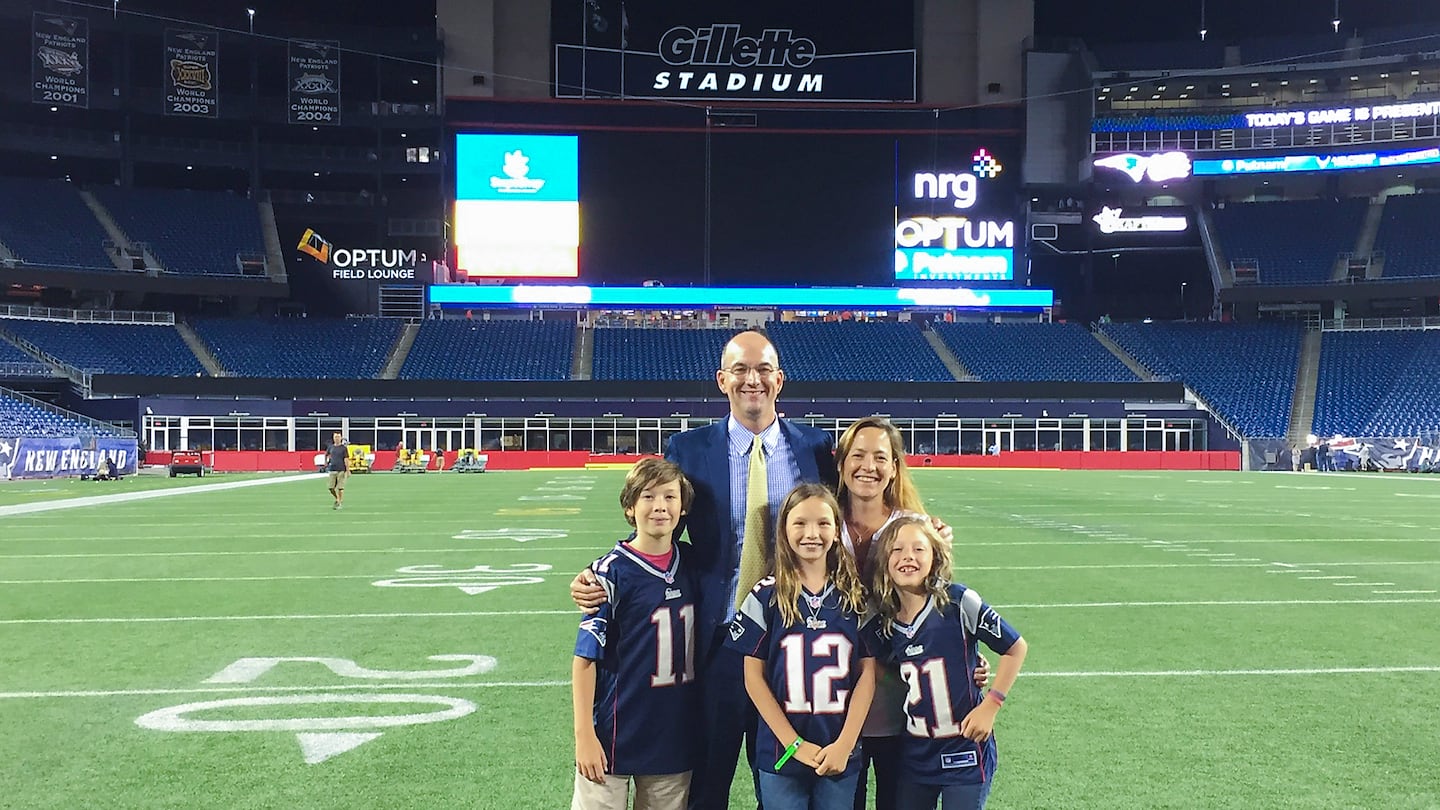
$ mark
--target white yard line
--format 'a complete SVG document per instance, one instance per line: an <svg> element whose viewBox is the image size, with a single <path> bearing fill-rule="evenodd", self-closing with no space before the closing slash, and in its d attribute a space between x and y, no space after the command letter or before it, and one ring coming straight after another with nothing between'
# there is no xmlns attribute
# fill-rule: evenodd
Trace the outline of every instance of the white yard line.
<svg viewBox="0 0 1440 810"><path fill-rule="evenodd" d="M265 693L405 690L441 690L515 688L569 688L570 680L531 681L447 682L420 683L416 682L295 686L218 686L203 687L100 690L48 690L0 692L0 700L130 697L141 696L172 696L198 694L244 694ZM1245 669L1222 670L1210 669L1174 670L1028 671L1023 674L1026 679L1062 678L1201 678L1224 677L1284 677L1330 675L1379 675L1416 673L1423 674L1440 673L1440 666L1420 665L1414 666Z"/></svg>
<svg viewBox="0 0 1440 810"><path fill-rule="evenodd" d="M464 618L559 616L579 617L579 611L570 610L410 612L376 613L222 615L206 616L37 618L19 619L0 619L0 625L135 624L276 621L316 621L416 618ZM1156 607L1251 607L1317 605L1322 606L1412 604L1440 604L1440 599L1411 598L1407 599L1300 599L1278 600L1213 600L1035 603L995 604L996 608L1007 609L1151 608Z"/></svg>
<svg viewBox="0 0 1440 810"><path fill-rule="evenodd" d="M0 517L63 510L91 506L134 502L204 492L214 492L296 481L308 481L325 478L323 473L285 475L269 478L208 484L198 484L193 486L61 499L31 503L0 506Z"/></svg>

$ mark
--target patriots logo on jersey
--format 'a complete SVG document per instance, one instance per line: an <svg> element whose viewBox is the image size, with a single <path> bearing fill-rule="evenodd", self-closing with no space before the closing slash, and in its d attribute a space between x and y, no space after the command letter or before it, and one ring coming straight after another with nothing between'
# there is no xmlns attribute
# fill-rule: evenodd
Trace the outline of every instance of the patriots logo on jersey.
<svg viewBox="0 0 1440 810"><path fill-rule="evenodd" d="M580 625L581 632L586 632L593 636L602 648L606 645L606 628L607 624L606 620L598 618L590 618L582 621Z"/></svg>
<svg viewBox="0 0 1440 810"><path fill-rule="evenodd" d="M671 588L667 588L665 592L665 599L668 600L683 598L683 592L679 589Z"/></svg>
<svg viewBox="0 0 1440 810"><path fill-rule="evenodd" d="M998 639L1002 638L1002 633L999 616L993 608L984 611L980 616L978 620L978 629L988 634L993 638Z"/></svg>
<svg viewBox="0 0 1440 810"><path fill-rule="evenodd" d="M908 656L918 656L923 654L925 650L924 645L910 645L905 648L905 654Z"/></svg>
<svg viewBox="0 0 1440 810"><path fill-rule="evenodd" d="M729 632L732 640L738 640L745 632L742 624L738 617L730 623Z"/></svg>

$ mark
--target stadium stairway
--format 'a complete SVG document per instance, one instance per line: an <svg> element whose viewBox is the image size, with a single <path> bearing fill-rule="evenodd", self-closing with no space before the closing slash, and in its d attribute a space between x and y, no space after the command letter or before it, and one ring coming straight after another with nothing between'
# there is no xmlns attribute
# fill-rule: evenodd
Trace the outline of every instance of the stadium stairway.
<svg viewBox="0 0 1440 810"><path fill-rule="evenodd" d="M927 325L922 331L925 338L947 369L957 381L967 381L975 379L944 342L942 337Z"/></svg>
<svg viewBox="0 0 1440 810"><path fill-rule="evenodd" d="M590 380L593 376L593 369L595 334L594 329L581 326L575 330L572 365L569 379L576 380Z"/></svg>
<svg viewBox="0 0 1440 810"><path fill-rule="evenodd" d="M147 270L162 268L160 262L147 250L142 250L131 241L96 197L90 191L80 190L79 196L95 217L113 244L115 248L106 252L114 266L121 271L134 272L129 259L129 255L142 255Z"/></svg>
<svg viewBox="0 0 1440 810"><path fill-rule="evenodd" d="M1233 268L1231 268L1223 250L1216 232L1212 214L1208 206L1197 206L1197 224L1213 283L1216 290L1231 288L1235 285Z"/></svg>
<svg viewBox="0 0 1440 810"><path fill-rule="evenodd" d="M174 325L177 332L211 377L223 377L230 376L222 366L209 347L189 325L177 319Z"/></svg>
<svg viewBox="0 0 1440 810"><path fill-rule="evenodd" d="M1377 200L1373 200L1368 208L1356 242L1354 255L1358 257L1372 257L1376 240L1384 214L1385 199L1383 196ZM1379 278L1379 268L1376 262L1372 261L1367 269L1366 279ZM1342 273L1335 281L1342 281L1346 279Z"/></svg>
<svg viewBox="0 0 1440 810"><path fill-rule="evenodd" d="M1293 443L1301 443L1312 430L1317 390L1322 340L1322 331L1309 329L1304 336L1297 365L1296 381L1287 430L1287 439Z"/></svg>
<svg viewBox="0 0 1440 810"><path fill-rule="evenodd" d="M1154 375L1129 353L1102 331L1098 329L1092 329L1091 332L1094 337L1113 354L1139 379L1143 381L1150 381Z"/></svg>
<svg viewBox="0 0 1440 810"><path fill-rule="evenodd" d="M284 258L285 253L280 242L273 206L267 194L258 204L261 226L265 248L267 276L272 280L282 282L287 281L287 271ZM405 350L408 352L408 343Z"/></svg>
<svg viewBox="0 0 1440 810"><path fill-rule="evenodd" d="M420 330L420 324L416 322L407 322L404 326L389 354L379 375L380 379L392 380L397 378L400 371Z"/></svg>

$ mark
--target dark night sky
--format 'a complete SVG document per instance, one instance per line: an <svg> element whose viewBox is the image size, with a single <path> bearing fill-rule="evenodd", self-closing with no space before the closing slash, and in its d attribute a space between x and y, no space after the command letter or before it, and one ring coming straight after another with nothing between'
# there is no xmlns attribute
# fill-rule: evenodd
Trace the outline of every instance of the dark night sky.
<svg viewBox="0 0 1440 810"><path fill-rule="evenodd" d="M1043 37L1079 37L1089 42L1167 41L1195 37L1200 25L1202 0L1085 0L1036 0L1036 35ZM1204 3L1209 37L1224 42L1259 37L1328 34L1335 7L1334 0L1209 0ZM1373 27L1440 22L1440 2L1434 0L1341 0L1339 7L1342 35Z"/></svg>
<svg viewBox="0 0 1440 810"><path fill-rule="evenodd" d="M326 3L289 0L137 0L121 0L120 9L152 13L243 30L246 6L257 8L257 31L280 33L287 22L331 20L344 23L368 23L399 25L424 25L434 18L434 0L398 3L393 0L332 0ZM1167 41L1194 37L1200 23L1201 0L1036 0L1036 34L1042 37L1078 37L1094 42ZM1335 0L1205 0L1210 36L1224 42L1260 36L1279 36L1329 33ZM1401 26L1414 23L1440 24L1440 0L1340 0L1341 34L1376 26ZM109 10L109 0L82 0L79 6ZM713 0L680 0L677 5L688 3L699 8L714 8ZM637 7L655 0L631 0Z"/></svg>

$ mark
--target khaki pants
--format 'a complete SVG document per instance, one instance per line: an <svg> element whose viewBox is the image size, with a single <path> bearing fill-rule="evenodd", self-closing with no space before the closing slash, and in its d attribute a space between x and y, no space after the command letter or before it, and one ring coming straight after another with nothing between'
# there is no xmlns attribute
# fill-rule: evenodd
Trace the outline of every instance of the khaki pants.
<svg viewBox="0 0 1440 810"><path fill-rule="evenodd" d="M577 770L571 810L626 810L630 785L633 779L635 789L634 810L683 810L687 802L691 773L687 772L677 774L629 776L606 774L605 785L598 785L584 778Z"/></svg>

